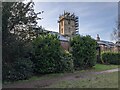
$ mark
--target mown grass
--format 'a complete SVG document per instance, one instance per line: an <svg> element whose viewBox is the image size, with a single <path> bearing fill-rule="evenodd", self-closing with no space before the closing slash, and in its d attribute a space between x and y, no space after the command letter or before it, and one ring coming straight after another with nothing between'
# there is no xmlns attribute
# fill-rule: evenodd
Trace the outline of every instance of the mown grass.
<svg viewBox="0 0 120 90"><path fill-rule="evenodd" d="M33 76L33 77L31 77L30 79L27 80L21 80L16 82L21 82L21 81L44 80L44 79L50 79L51 78L62 76L64 75L67 74L67 73L55 73L55 74L47 74L47 75L43 75L43 76ZM96 64L92 69L89 69L93 71L104 71L105 70L115 69L115 68L118 68L118 65L104 65L104 64ZM81 74L82 72L89 71L89 70L81 70L81 71L76 71L74 73L77 73L80 72ZM69 73L68 73L69 74Z"/></svg>
<svg viewBox="0 0 120 90"><path fill-rule="evenodd" d="M32 81L38 80L42 80L51 79L55 77L59 77L64 75L64 73L54 73L52 74L41 75L33 76L32 77L26 80L20 80L12 82L4 82L3 84L17 83L27 82L25 83L29 82L28 83Z"/></svg>
<svg viewBox="0 0 120 90"><path fill-rule="evenodd" d="M113 69L118 68L118 65L107 65L101 64L97 64L92 68L96 71L101 71Z"/></svg>
<svg viewBox="0 0 120 90"><path fill-rule="evenodd" d="M73 80L61 81L53 85L51 85L48 87L46 88L118 88L118 72L112 72L114 73L109 73L97 75L92 76L94 77L89 77L76 80Z"/></svg>
<svg viewBox="0 0 120 90"><path fill-rule="evenodd" d="M6 82L3 84L13 83L17 83L28 82L28 83L32 81L39 80L43 80L50 79L63 76L68 74L68 75L71 73L55 73L53 74L49 74L37 76L34 76L27 80L21 80L13 82ZM97 64L91 69L85 70L75 71L74 74L79 73L87 72L91 71L95 72L98 71L102 71L111 69L118 68L118 65L105 65L101 64Z"/></svg>

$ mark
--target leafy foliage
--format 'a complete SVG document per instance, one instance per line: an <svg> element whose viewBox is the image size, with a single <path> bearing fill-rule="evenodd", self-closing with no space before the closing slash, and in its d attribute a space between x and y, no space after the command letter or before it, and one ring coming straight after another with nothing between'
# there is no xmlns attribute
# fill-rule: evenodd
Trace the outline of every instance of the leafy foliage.
<svg viewBox="0 0 120 90"><path fill-rule="evenodd" d="M37 20L42 19L38 17L38 14L40 14L44 12L35 13L34 8L33 9L34 4L33 2L29 2L25 4L22 2L3 2L2 5L2 55L3 61L2 59L3 69L3 80L11 80L16 79L14 80L24 79L30 76L26 74L29 74L33 72L27 69L19 68L17 67L20 66L22 66L24 62L24 64L25 68L29 68L27 63L30 62L28 59L29 58L32 51L31 48L31 40L36 37L40 34L42 29L37 24ZM22 75L22 72L24 76L20 76ZM17 68L18 68L18 70L16 70ZM18 62L20 63L15 63ZM18 65L13 65L16 64Z"/></svg>
<svg viewBox="0 0 120 90"><path fill-rule="evenodd" d="M33 61L35 65L35 71L38 73L47 73L58 72L59 70L60 61L59 63L61 56L60 58L61 54L61 51L60 42L57 37L58 36L56 36L50 34L46 35L41 35L33 41L34 53L33 57L34 55Z"/></svg>
<svg viewBox="0 0 120 90"><path fill-rule="evenodd" d="M16 54L15 55L16 51L20 48L18 47L17 49L16 43L18 46L18 43L21 44L20 43L24 45L19 45L20 46L24 46L28 43L32 41L29 41L40 33L39 30L42 30L40 29L42 28L37 26L37 21L35 21L42 18L38 18L38 14L41 14L39 13L35 13L34 11L34 7L33 9L34 4L33 2L29 2L25 4L21 2L3 2L2 5L3 9L2 7L2 44L3 48L2 46L3 52L3 61L10 61L14 59L10 57L12 56L13 58ZM19 55L18 52L17 55ZM13 48L14 47L16 48ZM15 54L12 54L13 53Z"/></svg>
<svg viewBox="0 0 120 90"><path fill-rule="evenodd" d="M36 27L38 31L38 29L39 28L40 31L41 29L42 28L37 26L39 25L37 25L37 20L41 20L43 18L39 18L38 15L42 13L43 13L43 11L38 13L35 13L34 10L34 2L29 2L26 4L25 4L21 2L16 2L12 5L11 9L13 10L10 11L11 15L12 16L8 18L8 27L9 31L10 31L16 35L20 36L17 38L19 39L26 40L30 40L36 37Z"/></svg>
<svg viewBox="0 0 120 90"><path fill-rule="evenodd" d="M74 71L74 67L72 54L67 51L65 51L64 50L63 55L61 59L61 63L62 61L61 66L61 72L73 72Z"/></svg>
<svg viewBox="0 0 120 90"><path fill-rule="evenodd" d="M120 65L120 53L108 52L103 52L102 55L102 59L105 64L111 64Z"/></svg>
<svg viewBox="0 0 120 90"><path fill-rule="evenodd" d="M9 65L6 63L3 64L3 81L11 81L20 80L27 79L31 77L33 73L33 69L31 68L33 68L33 64L31 60L28 58L19 58L19 59L15 61L12 65Z"/></svg>
<svg viewBox="0 0 120 90"><path fill-rule="evenodd" d="M72 38L70 43L72 48L72 52L71 50L74 60L74 65L75 69L79 68L82 69L94 66L96 62L96 45L97 45L95 40L94 40L89 36L80 36L78 35Z"/></svg>

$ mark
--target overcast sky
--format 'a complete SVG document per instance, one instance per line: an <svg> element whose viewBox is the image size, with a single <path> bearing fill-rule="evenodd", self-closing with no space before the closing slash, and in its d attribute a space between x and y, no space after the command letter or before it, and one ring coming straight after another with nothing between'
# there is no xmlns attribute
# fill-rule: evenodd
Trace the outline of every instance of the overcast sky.
<svg viewBox="0 0 120 90"><path fill-rule="evenodd" d="M90 35L94 38L96 38L96 35L99 34L102 41L103 40L111 41L111 34L113 30L113 28L115 28L118 15L118 3L116 2L83 2L35 2L35 6L34 7L36 12L43 11L44 11L44 13L40 15L38 15L44 19L40 21L38 21L38 24L43 26L46 29L51 31L55 31L58 32L59 30L58 24L57 22L59 18L59 15L63 13L65 11L63 10L73 13L79 17L79 34L84 35Z"/></svg>

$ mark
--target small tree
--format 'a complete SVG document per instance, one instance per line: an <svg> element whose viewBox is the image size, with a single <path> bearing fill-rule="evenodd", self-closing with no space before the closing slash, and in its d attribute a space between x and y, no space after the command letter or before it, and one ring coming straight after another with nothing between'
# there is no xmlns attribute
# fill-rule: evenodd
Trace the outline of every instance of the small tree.
<svg viewBox="0 0 120 90"><path fill-rule="evenodd" d="M39 34L41 30L42 27L39 27L37 24L37 20L41 20L43 18L39 18L38 15L42 13L43 13L43 11L38 13L37 14L34 10L34 2L31 1L27 3L26 4L22 2L3 2L2 5L2 41L3 57L3 63L4 61L8 62L12 61L12 64L14 60L17 60L15 59L22 56L18 56L20 53L20 55L22 54L23 56L21 57L24 57L24 55L23 52L19 52L19 50L23 51L25 50L21 50L25 47L26 49L26 45L31 42L31 39L38 36L36 35Z"/></svg>
<svg viewBox="0 0 120 90"><path fill-rule="evenodd" d="M34 2L31 1L27 3L26 4L22 2L3 2L2 5L2 52L2 61L3 73L2 71L3 80L4 80L8 79L3 77L9 77L9 81L10 80L13 78L8 76L12 71L10 70L14 69L13 72L18 72L21 76L23 72L23 76L25 71L27 75L28 74L29 74L28 77L32 71L27 70L27 68L32 68L30 67L29 67L29 63L31 63L30 59L30 55L29 54L31 50L30 50L31 45L31 41L33 38L34 37L38 37L36 36L40 33L41 29L37 24L37 20L41 20L42 19L37 16L42 13L43 13L43 11L38 13L37 14L34 10ZM26 69L24 69L24 68L19 68L19 71L16 66L20 67L21 65L22 67L23 63ZM15 66L11 65L16 62L17 62L18 59L20 63L16 63L18 64ZM16 75L16 79L18 79L21 77L18 75ZM23 77L20 79L24 79L25 78ZM10 66L11 68L7 67ZM13 76L15 76L14 74Z"/></svg>
<svg viewBox="0 0 120 90"><path fill-rule="evenodd" d="M75 69L80 68L78 69L82 69L94 66L96 62L96 45L97 45L96 41L89 36L80 36L78 35L74 37L70 40L70 42L72 49L71 53L72 53L74 60L74 65Z"/></svg>

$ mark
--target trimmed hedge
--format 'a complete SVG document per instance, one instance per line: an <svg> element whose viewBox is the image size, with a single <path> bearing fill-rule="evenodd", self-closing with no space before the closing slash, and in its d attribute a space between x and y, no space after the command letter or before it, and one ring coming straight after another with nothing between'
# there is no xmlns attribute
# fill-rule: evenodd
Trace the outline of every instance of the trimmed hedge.
<svg viewBox="0 0 120 90"><path fill-rule="evenodd" d="M72 48L71 51L71 52L73 56L74 61L74 65L75 69L84 69L94 66L96 63L96 48L97 44L96 41L89 36L80 36L78 35L72 38L70 43Z"/></svg>
<svg viewBox="0 0 120 90"><path fill-rule="evenodd" d="M110 52L102 52L102 57L103 63L107 64L111 64L120 65L120 53Z"/></svg>

